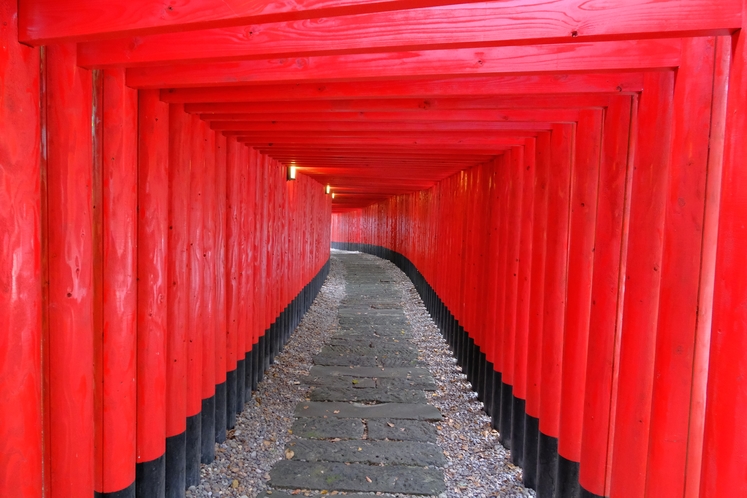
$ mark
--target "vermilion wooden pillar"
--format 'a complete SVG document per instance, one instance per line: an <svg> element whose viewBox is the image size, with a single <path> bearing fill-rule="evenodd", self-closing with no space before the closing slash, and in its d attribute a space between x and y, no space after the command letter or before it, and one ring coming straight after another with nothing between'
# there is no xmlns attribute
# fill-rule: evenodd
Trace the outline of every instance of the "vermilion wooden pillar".
<svg viewBox="0 0 747 498"><path fill-rule="evenodd" d="M123 69L102 71L102 113L97 115L102 118L102 148L97 150L101 181L98 204L103 208L95 210L100 217L98 234L102 261L95 277L101 282L101 312L96 324L97 364L95 394L97 398L95 419L97 437L96 446L97 474L96 491L105 496L135 497L136 421L137 288L136 282L137 214L137 114L138 110L137 91L126 87Z"/></svg>
<svg viewBox="0 0 747 498"><path fill-rule="evenodd" d="M50 479L48 495L53 498L89 498L94 490L93 338L92 159L92 73L76 66L75 44L48 46L46 55L47 181L49 310L48 317L49 336L45 348L48 352L47 388L49 393L44 416L49 417L50 451L48 456Z"/></svg>
<svg viewBox="0 0 747 498"><path fill-rule="evenodd" d="M162 497L165 493L166 387L166 366L165 362L167 333L167 251L169 212L168 180L169 152L169 106L159 101L157 90L140 90L139 97L138 209L137 292L137 468L137 496Z"/></svg>
<svg viewBox="0 0 747 498"><path fill-rule="evenodd" d="M243 385L245 399L251 397L252 390L256 388L254 375L253 348L256 332L256 289L254 285L254 261L257 252L255 231L257 206L255 197L257 170L257 164L259 153L255 150L243 146L245 167L246 215L244 219L244 229L246 233L244 241L245 246L244 251L246 259L246 277L247 287L245 291L246 297L246 307L242 311L245 315L245 326L241 339L242 349L241 353L245 363L245 368Z"/></svg>
<svg viewBox="0 0 747 498"><path fill-rule="evenodd" d="M578 476L581 451L581 440L587 353L595 236L595 229L602 134L602 110L581 110L577 126L574 159L571 177L570 212L568 242L567 286L563 324L561 397L560 402L558 460L558 481L557 498L575 497L579 492Z"/></svg>
<svg viewBox="0 0 747 498"><path fill-rule="evenodd" d="M226 439L227 417L227 397L226 393L227 367L226 275L226 262L225 239L226 226L227 148L226 137L219 133L215 133L215 197L216 201L215 214L215 278L216 282L215 299L215 366L216 420L215 424L216 442L222 442Z"/></svg>
<svg viewBox="0 0 747 498"><path fill-rule="evenodd" d="M236 244L237 250L238 277L237 304L237 357L238 361L237 376L237 403L236 412L240 413L243 409L248 389L246 385L246 370L249 365L247 361L247 351L251 351L251 345L246 343L248 320L247 308L248 304L248 294L251 284L250 262L247 252L247 203L252 201L247 196L247 171L248 165L247 154L248 150L244 145L239 144L236 175L237 181L236 191L237 199L237 220L236 224L237 234Z"/></svg>
<svg viewBox="0 0 747 498"><path fill-rule="evenodd" d="M0 246L0 330L4 331L0 336L0 385L4 400L0 404L0 484L0 496L18 495L31 498L41 498L43 489L42 472L43 437L42 420L42 375L41 352L42 330L42 287L41 172L40 139L41 127L40 104L40 48L33 49L17 43L17 2L3 2L0 7L0 92L3 96L0 106L0 167L4 187L0 191L0 240L4 241Z"/></svg>
<svg viewBox="0 0 747 498"><path fill-rule="evenodd" d="M242 407L237 406L237 362L244 359L244 351L239 348L238 340L239 298L240 285L239 250L239 193L240 189L239 164L239 148L244 146L239 144L235 139L231 138L227 142L226 226L225 231L226 277L226 312L227 334L226 340L227 354L227 428L233 428L235 424L235 415Z"/></svg>
<svg viewBox="0 0 747 498"><path fill-rule="evenodd" d="M612 447L611 440L616 387L615 370L618 364L622 309L622 304L629 209L630 189L632 179L631 154L635 147L635 136L631 136L632 99L628 97L614 98L605 112L598 199L596 210L596 235L594 245L594 268L589 326L588 356L586 368L586 383L584 399L579 483L587 496L609 496L607 478Z"/></svg>
<svg viewBox="0 0 747 498"><path fill-rule="evenodd" d="M516 323L515 327L514 368L512 428L512 439L514 446L512 453L512 459L519 465L523 467L524 463L524 441L526 405L527 377L527 367L528 355L535 353L528 350L532 265L533 261L532 254L534 220L536 155L536 139L532 138L525 141L523 159L521 170L523 191L520 209L522 213L518 258L519 262L518 277Z"/></svg>
<svg viewBox="0 0 747 498"><path fill-rule="evenodd" d="M716 282L713 305L713 331L710 356L701 488L700 493L703 498L747 495L747 433L744 429L744 415L747 411L747 299L747 268L744 263L744 252L747 244L747 171L743 165L747 154L747 82L747 22L743 16L743 29L733 37L734 50L730 69L726 136L719 218L718 249L716 264ZM747 11L747 2L744 2L743 13Z"/></svg>
<svg viewBox="0 0 747 498"><path fill-rule="evenodd" d="M546 132L538 135L536 146L536 172L534 182L534 212L532 249L531 260L532 271L531 275L527 346L528 353L526 371L527 380L526 395L523 479L524 484L534 489L537 485L540 401L542 346L542 334L544 315L544 294L547 224L547 210L551 156L551 134Z"/></svg>
<svg viewBox="0 0 747 498"><path fill-rule="evenodd" d="M203 204L202 199L204 184L204 140L200 131L201 123L198 116L190 115L191 135L190 140L191 158L189 212L189 247L188 266L190 292L189 297L187 342L187 425L186 458L186 486L197 485L200 479L199 469L201 446L202 370L202 357L203 261Z"/></svg>
<svg viewBox="0 0 747 498"><path fill-rule="evenodd" d="M569 204L572 164L572 145L575 139L575 125L553 125L552 138L552 159L549 176L548 190L547 240L545 272L544 316L542 338L542 364L541 371L538 461L538 477L537 490L540 497L553 496L556 488L560 405L561 401L561 382L564 320L567 284L567 274L569 215Z"/></svg>
<svg viewBox="0 0 747 498"><path fill-rule="evenodd" d="M202 401L201 416L201 463L208 464L214 460L215 434L215 333L216 321L215 234L216 208L215 187L215 134L204 121L200 121L200 137L204 141L203 156L199 160L204 163L204 170L202 192L203 214L203 268L202 349L203 356L201 390Z"/></svg>
<svg viewBox="0 0 747 498"><path fill-rule="evenodd" d="M190 290L188 269L191 156L190 152L191 120L181 104L170 104L169 109L169 216L167 272L168 291L167 296L166 381L166 498L183 498L186 487L186 429L187 407L187 340Z"/></svg>
<svg viewBox="0 0 747 498"><path fill-rule="evenodd" d="M646 486L646 495L666 497L684 496L686 489L686 470L700 474L699 464L689 468L688 461L701 458L698 454L688 454L689 441L694 437L701 437L690 432L693 426L702 426L702 415L692 413L693 389L700 382L694 371L696 357L707 353L708 342L702 342L702 334L709 333L701 325L702 320L711 321L708 312L713 295L701 293L701 285L705 285L703 272L713 265L706 254L711 250L705 242L715 239L715 226L705 226L704 214L708 206L706 196L713 169L720 172L721 160L710 161L709 149L722 149L724 140L709 131L719 124L713 121L713 103L724 90L725 80L714 79L717 48L715 38L693 38L685 41L683 65L678 70L674 95L673 146L666 195L664 233L656 343Z"/></svg>
<svg viewBox="0 0 747 498"><path fill-rule="evenodd" d="M661 269L662 238L664 219L664 202L671 147L672 105L674 76L673 72L657 72L645 75L645 86L638 105L636 143L630 205L630 216L625 277L625 290L619 359L617 400L615 414L614 434L612 438L612 468L609 497L643 496L649 433L654 350Z"/></svg>

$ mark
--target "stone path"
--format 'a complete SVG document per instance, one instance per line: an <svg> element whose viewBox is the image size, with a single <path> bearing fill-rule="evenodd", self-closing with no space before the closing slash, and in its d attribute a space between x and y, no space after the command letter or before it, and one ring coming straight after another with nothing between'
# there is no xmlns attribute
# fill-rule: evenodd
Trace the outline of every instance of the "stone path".
<svg viewBox="0 0 747 498"><path fill-rule="evenodd" d="M321 492L395 493L438 496L445 491L442 468L445 463L443 452L436 444L437 434L432 422L441 420L441 413L426 401L425 390L434 391L436 385L425 365L420 364L414 344L410 342L410 328L401 306L400 292L388 278L386 272L374 263L354 255L340 254L346 270L346 296L339 308L339 330L316 357L307 382L311 387L309 399L296 407L292 439L285 448L286 459L277 463L270 472L270 486L276 490L259 496L276 498L291 495L278 489L297 490L317 490Z"/></svg>

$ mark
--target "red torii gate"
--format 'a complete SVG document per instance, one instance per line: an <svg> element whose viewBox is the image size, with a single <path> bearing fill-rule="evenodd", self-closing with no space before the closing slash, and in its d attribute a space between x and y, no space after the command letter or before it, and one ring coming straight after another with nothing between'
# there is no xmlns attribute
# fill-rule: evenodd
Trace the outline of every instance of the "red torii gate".
<svg viewBox="0 0 747 498"><path fill-rule="evenodd" d="M745 157L747 79L743 0L612 1L592 8L578 0L558 0L525 6L523 1L335 0L284 2L190 2L21 0L0 2L2 104L0 108L0 358L0 495L68 497L118 493L178 496L197 476L199 460L210 461L213 437L219 439L323 281L330 240L391 257L410 273L456 349L512 455L540 496L703 497L747 494L746 410L747 308ZM300 180L285 182L285 167L297 165ZM333 205L321 186L332 185L337 195Z"/></svg>

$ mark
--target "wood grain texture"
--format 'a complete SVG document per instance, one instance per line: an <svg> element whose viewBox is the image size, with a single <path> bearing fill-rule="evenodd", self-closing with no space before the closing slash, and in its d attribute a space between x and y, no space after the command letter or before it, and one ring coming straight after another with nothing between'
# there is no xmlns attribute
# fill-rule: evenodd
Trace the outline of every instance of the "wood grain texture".
<svg viewBox="0 0 747 498"><path fill-rule="evenodd" d="M127 84L138 88L182 88L206 86L235 86L249 83L330 82L415 78L419 77L440 78L455 76L492 76L533 73L560 74L571 72L595 72L647 70L678 67L681 62L681 38L668 39L635 40L499 47L447 49L422 51L406 51L370 54L338 55L268 59L249 61L179 65L133 68L127 70Z"/></svg>
<svg viewBox="0 0 747 498"><path fill-rule="evenodd" d="M431 50L437 49L566 42L577 42L722 34L726 34L742 25L740 0L729 0L716 5L705 0L629 1L608 2L590 9L582 0L558 0L533 4L514 0L501 2L486 2L350 16L331 17L265 24L248 24L227 28L125 38L80 44L78 54L79 63L85 67L124 66L128 67L174 63L195 63L287 57L291 58L339 54Z"/></svg>

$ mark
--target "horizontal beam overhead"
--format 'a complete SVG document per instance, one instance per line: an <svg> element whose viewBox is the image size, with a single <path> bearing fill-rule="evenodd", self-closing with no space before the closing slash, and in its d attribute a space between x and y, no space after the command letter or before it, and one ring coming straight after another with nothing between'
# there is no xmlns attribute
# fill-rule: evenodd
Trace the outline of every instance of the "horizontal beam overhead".
<svg viewBox="0 0 747 498"><path fill-rule="evenodd" d="M455 3L447 0L288 0L280 2L264 0L243 1L239 0L228 0L217 2L210 0L194 0L186 2L155 2L151 0L111 0L104 2L97 0L24 0L19 3L19 39L23 42L37 45L71 41L82 41L173 32L262 23L321 18L427 7Z"/></svg>
<svg viewBox="0 0 747 498"><path fill-rule="evenodd" d="M171 103L222 103L280 101L292 102L298 100L321 99L338 100L367 98L371 99L401 97L414 98L488 96L525 96L557 94L620 93L642 92L644 78L640 72L625 72L621 73L494 76L427 80L391 80L356 82L301 83L270 85L250 85L225 87L175 88L161 89L160 100Z"/></svg>
<svg viewBox="0 0 747 498"><path fill-rule="evenodd" d="M426 113L434 111L459 110L512 109L580 108L595 107L606 107L613 96L602 94L561 94L563 95L456 97L441 97L421 99L405 98L376 99L318 100L218 103L185 104L185 112L201 114L202 119L214 119L209 114L225 114L230 113L259 114L332 113L361 112L405 112Z"/></svg>
<svg viewBox="0 0 747 498"><path fill-rule="evenodd" d="M306 57L337 54L366 53L544 43L593 41L726 34L741 27L741 0L662 0L655 2L636 2L617 0L589 9L580 1L561 1L524 4L518 9L516 2L483 2L461 5L449 5L393 12L378 12L360 15L331 17L262 24L250 24L196 31L151 35L83 43L78 47L78 63L85 67L136 66L175 63L196 63L289 57Z"/></svg>
<svg viewBox="0 0 747 498"><path fill-rule="evenodd" d="M142 88L229 86L250 83L275 83L373 80L419 78L441 78L453 76L493 76L529 73L562 74L570 72L598 72L650 70L679 67L681 58L681 38L666 39L634 40L557 44L419 51L289 58L232 62L132 68L126 71L127 86Z"/></svg>
<svg viewBox="0 0 747 498"><path fill-rule="evenodd" d="M525 109L521 110L507 109L500 109L490 110L482 109L480 110L456 110L413 112L382 112L370 111L366 112L302 113L285 113L279 114L269 113L257 114L247 113L201 114L200 118L206 121L218 122L230 129L230 122L256 122L273 123L266 129L273 130L276 124L295 122L335 122L339 123L348 122L352 123L357 122L369 123L382 122L398 123L411 122L470 122L475 123L525 121L578 121L578 109Z"/></svg>
<svg viewBox="0 0 747 498"><path fill-rule="evenodd" d="M344 133L353 132L377 132L397 133L442 131L440 132L465 131L484 133L495 131L510 131L515 129L530 130L543 130L549 128L548 121L542 122L525 121L521 122L433 121L378 121L366 122L352 121L348 122L326 121L276 121L264 122L242 121L214 121L210 123L211 129L235 133L245 131L251 131L271 134L275 132L293 131L312 132L319 134L326 132L340 132ZM576 112L570 112L562 116L569 122L575 117Z"/></svg>

